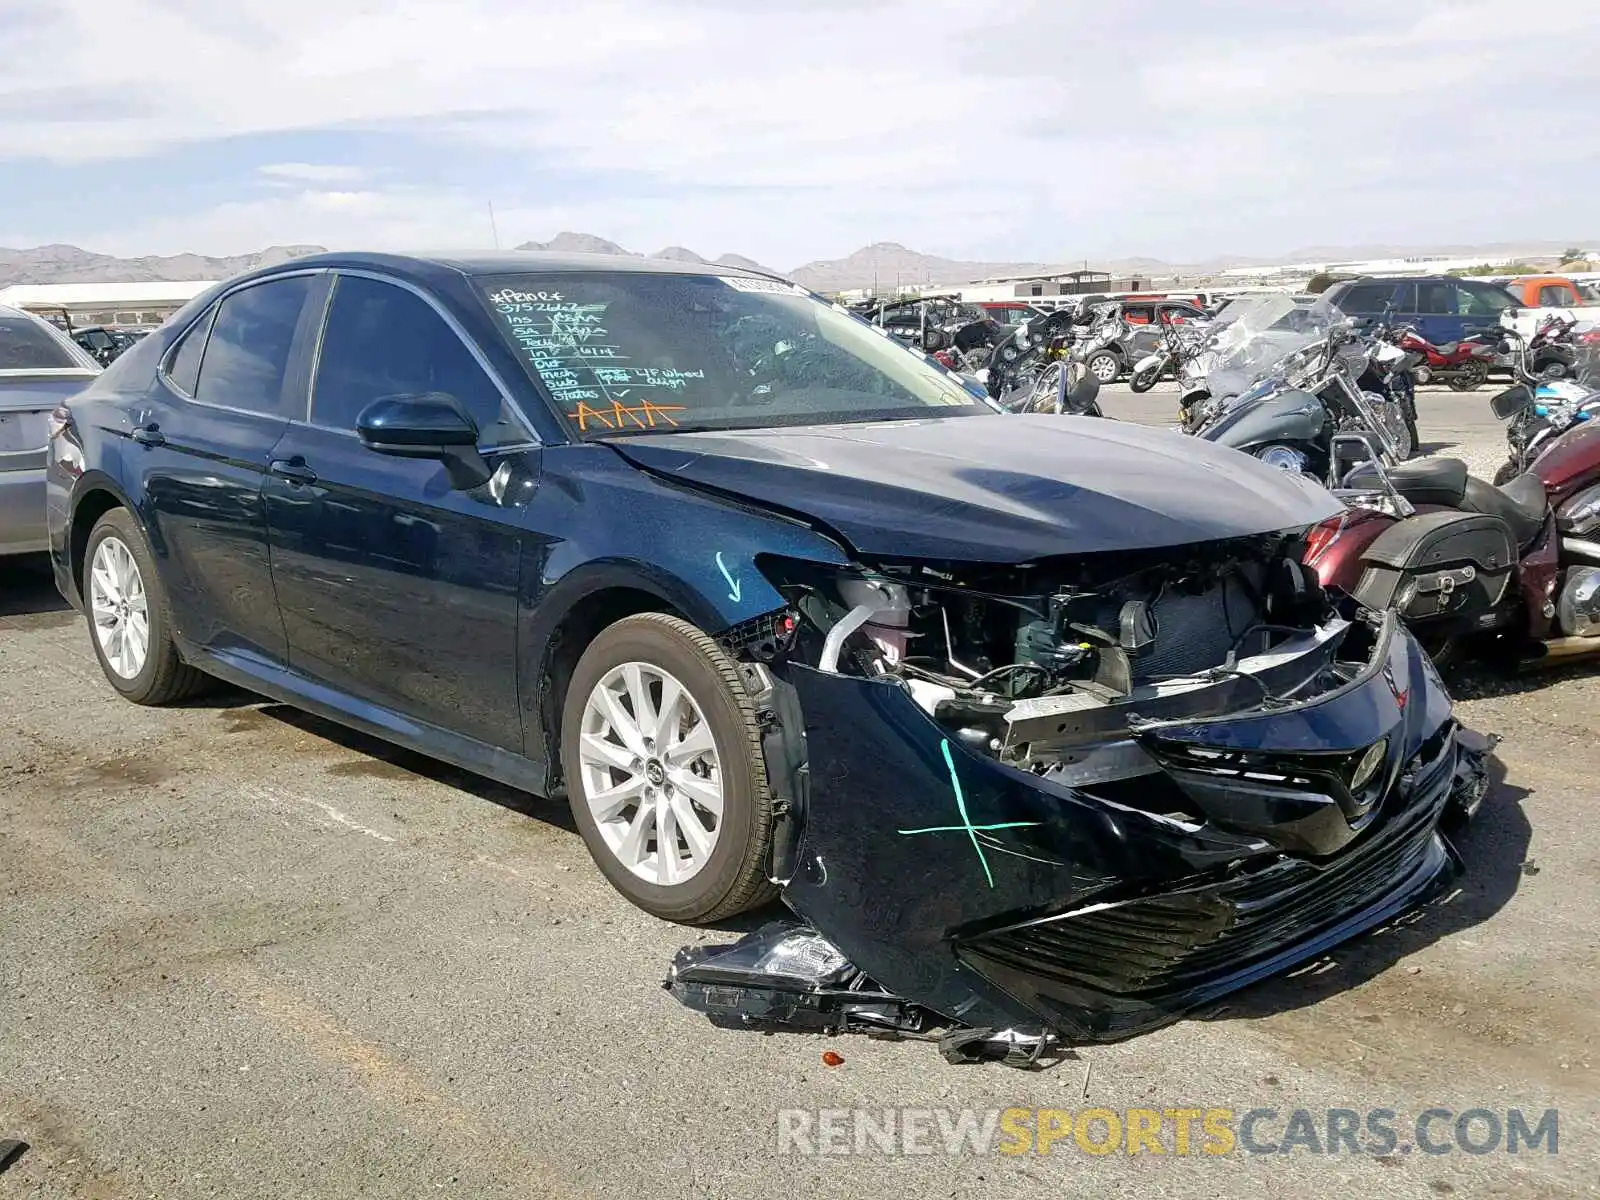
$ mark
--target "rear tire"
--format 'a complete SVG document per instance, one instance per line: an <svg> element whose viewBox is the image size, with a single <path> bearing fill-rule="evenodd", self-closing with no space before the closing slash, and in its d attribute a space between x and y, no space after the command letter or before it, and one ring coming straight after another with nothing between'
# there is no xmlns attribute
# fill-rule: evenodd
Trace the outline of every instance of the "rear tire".
<svg viewBox="0 0 1600 1200"><path fill-rule="evenodd" d="M1114 383L1121 373L1122 365L1116 354L1106 350L1100 350L1090 355L1085 361L1085 366L1103 385Z"/></svg>
<svg viewBox="0 0 1600 1200"><path fill-rule="evenodd" d="M1487 381L1489 373L1487 366L1481 362L1475 361L1464 365L1458 372L1452 374L1449 381L1449 388L1459 392L1468 392L1475 391Z"/></svg>
<svg viewBox="0 0 1600 1200"><path fill-rule="evenodd" d="M713 922L769 903L778 892L767 876L774 817L756 711L736 665L712 639L690 623L666 614L648 613L625 618L602 631L580 657L568 689L562 724L562 761L572 815L597 866L619 892L638 907L662 919L690 924ZM683 734L677 716L668 724L652 720L665 702L669 680L687 701L675 705L689 731ZM634 737L627 724L637 714L629 674L645 680L637 750L626 749ZM710 748L689 759L673 751L689 745L694 735ZM661 846L662 825L667 823L670 846ZM715 805L703 802L710 791L721 793ZM629 798L606 800L604 792Z"/></svg>
<svg viewBox="0 0 1600 1200"><path fill-rule="evenodd" d="M160 706L188 698L207 688L210 678L183 661L174 642L170 606L141 528L125 508L108 510L91 529L85 552L80 588L94 652L109 683L122 697L141 705Z"/></svg>

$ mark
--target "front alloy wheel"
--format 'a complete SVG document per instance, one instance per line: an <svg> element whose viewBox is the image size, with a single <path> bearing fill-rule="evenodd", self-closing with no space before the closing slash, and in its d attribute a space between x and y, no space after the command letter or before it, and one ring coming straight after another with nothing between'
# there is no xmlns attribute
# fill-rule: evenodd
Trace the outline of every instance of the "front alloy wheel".
<svg viewBox="0 0 1600 1200"><path fill-rule="evenodd" d="M637 906L663 919L691 923L713 922L768 902L777 894L768 877L774 815L756 710L737 664L702 630L676 616L647 612L626 618L603 630L586 649L574 669L562 711L561 758L572 816L597 865L616 889Z"/></svg>
<svg viewBox="0 0 1600 1200"><path fill-rule="evenodd" d="M710 727L692 695L668 672L649 663L629 662L611 669L593 688L584 708L580 746L583 796L604 843L622 866L640 879L666 888L690 880L708 864L720 833L724 808L721 759Z"/></svg>

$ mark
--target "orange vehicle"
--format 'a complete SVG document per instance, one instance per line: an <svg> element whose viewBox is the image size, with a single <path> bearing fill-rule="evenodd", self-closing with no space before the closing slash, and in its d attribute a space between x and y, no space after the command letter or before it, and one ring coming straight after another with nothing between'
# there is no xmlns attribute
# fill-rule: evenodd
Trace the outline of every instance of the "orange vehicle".
<svg viewBox="0 0 1600 1200"><path fill-rule="evenodd" d="M1565 277L1549 275L1522 276L1507 282L1504 286L1525 308L1576 308L1600 306L1600 296Z"/></svg>

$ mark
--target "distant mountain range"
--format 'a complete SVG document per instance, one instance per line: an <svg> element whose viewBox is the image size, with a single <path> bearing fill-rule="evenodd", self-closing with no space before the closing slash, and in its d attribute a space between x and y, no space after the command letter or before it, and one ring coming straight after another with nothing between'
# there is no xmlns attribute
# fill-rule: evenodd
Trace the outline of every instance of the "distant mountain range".
<svg viewBox="0 0 1600 1200"><path fill-rule="evenodd" d="M1557 255L1564 247L1595 244L1581 239L1422 247L1380 244L1349 247L1309 247L1270 257L1252 256L1217 257L1200 263L1177 264L1147 257L1064 263L965 261L924 254L892 242L875 243L840 259L812 261L780 274L816 291L829 292L853 288L950 285L993 277L1059 273L1084 265L1122 277L1195 279L1232 267L1427 256L1480 257L1486 262L1503 261L1512 255L1536 254ZM308 245L274 246L253 254L211 258L194 254L123 259L65 244L19 250L0 248L0 286L19 283L122 282L165 280L222 279L246 270L322 251L323 247ZM561 232L549 242L525 242L516 249L640 255L596 234ZM670 246L649 257L770 271L750 258L730 253L710 260L683 246Z"/></svg>
<svg viewBox="0 0 1600 1200"><path fill-rule="evenodd" d="M306 245L276 246L251 254L218 257L184 254L162 257L119 258L87 251L74 246L57 244L22 250L0 248L0 286L22 283L133 282L223 279L260 266L272 265L323 250L319 247Z"/></svg>

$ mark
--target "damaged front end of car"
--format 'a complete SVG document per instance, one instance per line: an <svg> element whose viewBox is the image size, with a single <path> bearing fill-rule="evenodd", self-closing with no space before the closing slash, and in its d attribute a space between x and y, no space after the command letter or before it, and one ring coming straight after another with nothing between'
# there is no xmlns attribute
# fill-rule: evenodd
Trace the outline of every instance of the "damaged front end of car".
<svg viewBox="0 0 1600 1200"><path fill-rule="evenodd" d="M772 874L801 924L764 929L729 947L686 949L674 964L667 987L720 1022L921 1034L936 1024L980 1034L951 1044L1028 1058L1049 1038L1072 1044L1120 1039L1161 1025L1232 990L1301 962L1413 905L1453 869L1448 833L1482 802L1490 741L1459 727L1431 661L1395 619L1323 590L1300 564L1300 534L1296 530L1156 549L1066 556L1010 565L875 559L845 570L771 558L760 565L789 606L724 634L763 712L767 766L779 820Z"/></svg>

